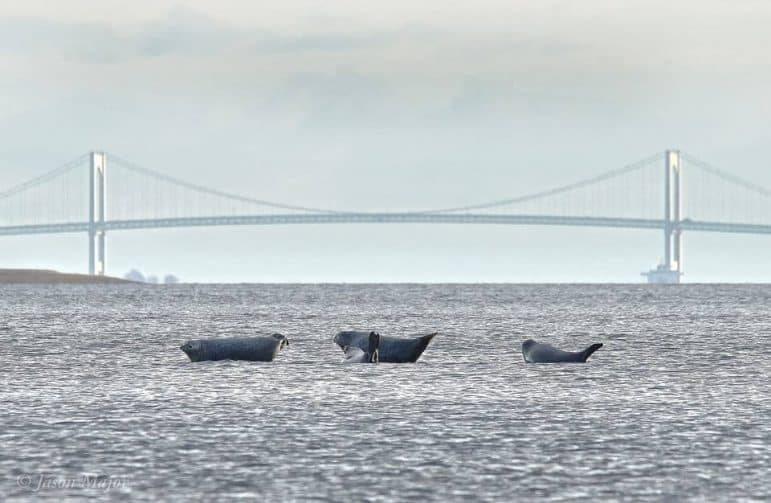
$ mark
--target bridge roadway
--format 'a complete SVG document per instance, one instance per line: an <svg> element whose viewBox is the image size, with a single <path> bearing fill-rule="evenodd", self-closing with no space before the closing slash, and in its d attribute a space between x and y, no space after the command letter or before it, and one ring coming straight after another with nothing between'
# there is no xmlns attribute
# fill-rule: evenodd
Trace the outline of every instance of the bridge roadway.
<svg viewBox="0 0 771 503"><path fill-rule="evenodd" d="M665 222L660 219L650 219L533 215L522 215L414 212L394 213L352 212L325 213L309 213L235 216L189 217L129 220L110 220L96 226L97 230L109 231L186 227L248 225L327 224L383 224L387 223L434 224L473 224L606 227L662 230ZM685 219L679 223L679 228L684 231L757 234L771 234L771 225L696 221ZM19 235L85 232L89 231L89 222L39 224L12 226L0 226L0 235Z"/></svg>

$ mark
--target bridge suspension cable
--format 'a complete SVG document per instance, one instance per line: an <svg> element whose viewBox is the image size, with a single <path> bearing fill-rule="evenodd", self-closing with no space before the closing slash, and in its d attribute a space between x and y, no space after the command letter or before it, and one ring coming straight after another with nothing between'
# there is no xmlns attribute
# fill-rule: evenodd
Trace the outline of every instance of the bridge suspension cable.
<svg viewBox="0 0 771 503"><path fill-rule="evenodd" d="M762 195L771 197L771 190L761 186L735 175L722 170L692 155L681 152L683 159L697 168L701 170L716 176L728 182Z"/></svg>
<svg viewBox="0 0 771 503"><path fill-rule="evenodd" d="M637 171L649 165L654 162L662 159L663 153L658 152L631 164L565 185L550 189L520 196L512 198L477 204L445 208L434 210L429 210L419 213L447 213L486 209L505 206L532 201L561 194L592 185L633 172Z"/></svg>
<svg viewBox="0 0 771 503"><path fill-rule="evenodd" d="M111 163L116 164L132 172L143 175L187 189L204 194L228 199L235 202L252 204L280 209L289 210L328 214L333 213L346 213L348 212L286 204L248 197L226 192L185 181L162 173L139 166L129 161L125 160L114 154L108 152L108 157Z"/></svg>
<svg viewBox="0 0 771 503"><path fill-rule="evenodd" d="M71 171L75 168L83 165L89 155L85 154L52 170L27 181L5 190L0 191L0 199L6 198L35 187L39 186Z"/></svg>

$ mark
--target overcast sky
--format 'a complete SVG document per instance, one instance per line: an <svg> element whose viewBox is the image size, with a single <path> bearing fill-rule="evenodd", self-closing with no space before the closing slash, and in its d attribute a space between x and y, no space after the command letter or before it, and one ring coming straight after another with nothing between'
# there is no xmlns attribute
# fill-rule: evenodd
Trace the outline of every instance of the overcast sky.
<svg viewBox="0 0 771 503"><path fill-rule="evenodd" d="M53 168L91 149L105 149L144 166L201 184L264 199L328 208L367 210L442 207L510 197L599 173L673 146L762 185L771 188L771 4L764 1L564 1L391 2L353 1L79 1L0 0L0 188L11 186ZM662 254L660 232L575 228L347 225L114 232L108 235L108 272L120 276L132 267L161 276L170 271L190 281L640 281L639 272L654 265ZM770 237L687 234L685 239L687 281L771 281ZM86 236L2 237L1 267L44 267L80 272L86 269Z"/></svg>

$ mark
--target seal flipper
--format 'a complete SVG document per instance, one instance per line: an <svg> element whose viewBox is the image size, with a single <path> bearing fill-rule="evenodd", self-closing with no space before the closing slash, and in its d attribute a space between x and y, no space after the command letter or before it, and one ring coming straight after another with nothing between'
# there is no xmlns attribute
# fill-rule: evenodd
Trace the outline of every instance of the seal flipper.
<svg viewBox="0 0 771 503"><path fill-rule="evenodd" d="M368 349L368 353L369 361L375 363L379 361L378 349L380 342L380 335L373 331L369 333Z"/></svg>
<svg viewBox="0 0 771 503"><path fill-rule="evenodd" d="M596 351L602 347L603 347L603 343L595 343L590 346L582 352L582 362L586 362L589 357Z"/></svg>

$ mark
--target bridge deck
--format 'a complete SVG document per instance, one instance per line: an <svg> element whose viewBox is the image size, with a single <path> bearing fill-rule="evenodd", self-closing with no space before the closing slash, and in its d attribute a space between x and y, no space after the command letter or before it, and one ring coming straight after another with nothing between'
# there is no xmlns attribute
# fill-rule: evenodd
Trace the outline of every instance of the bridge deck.
<svg viewBox="0 0 771 503"><path fill-rule="evenodd" d="M602 217L576 217L541 215L506 215L459 213L342 213L278 214L270 215L220 216L106 221L101 229L108 231L184 227L249 225L328 224L392 224L396 223L411 224L470 224L604 227L663 230L664 220ZM694 221L686 219L679 224L679 228L686 231L757 234L771 234L771 225ZM89 222L58 223L12 226L0 226L0 235L17 235L85 232L89 231Z"/></svg>

